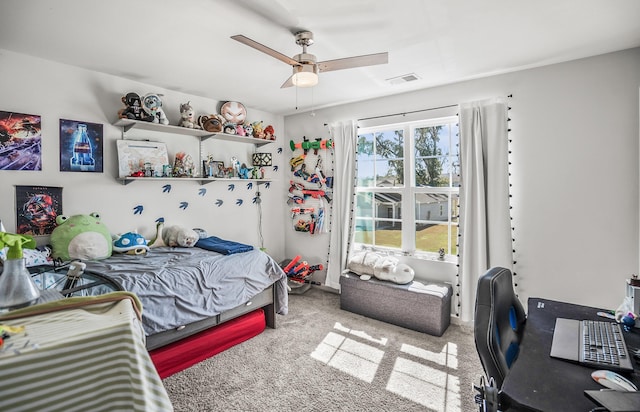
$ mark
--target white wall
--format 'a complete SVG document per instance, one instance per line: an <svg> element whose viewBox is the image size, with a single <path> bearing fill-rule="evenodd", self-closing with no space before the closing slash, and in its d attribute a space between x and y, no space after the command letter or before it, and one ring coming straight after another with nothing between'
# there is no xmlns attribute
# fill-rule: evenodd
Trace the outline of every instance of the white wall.
<svg viewBox="0 0 640 412"><path fill-rule="evenodd" d="M524 303L532 295L577 303L614 308L623 300L625 279L638 271L639 177L638 162L638 87L640 83L640 48L570 62L478 79L420 91L315 111L315 116L305 113L285 117L285 135L290 136L327 136L326 123L422 109L512 94L511 111L512 211L518 292ZM286 255L294 255L301 251L318 259L326 259L328 236L311 240L299 234L287 231ZM419 278L447 280L456 285L456 266L450 263L411 261Z"/></svg>
<svg viewBox="0 0 640 412"><path fill-rule="evenodd" d="M117 111L122 108L121 96L131 91L142 95L150 92L163 93L163 104L171 124L177 124L179 117L179 104L190 101L197 114L217 113L220 102L162 89L146 84L0 50L0 110L4 111L40 115L42 120L42 171L0 171L0 217L8 231L16 231L15 185L35 185L63 187L63 214L69 215L99 212L112 234L136 230L147 238L154 237L156 218L164 217L167 225L176 224L204 228L209 234L260 246L258 227L258 209L252 202L257 188L247 189L246 184L237 182L234 191L228 191L227 182L215 182L204 185L191 181L137 181L124 186L115 180L118 173L115 141L122 138L120 128L112 125L117 119ZM60 118L103 124L104 140L104 173L59 172L59 122ZM276 180L268 187L260 186L263 202L263 223L264 245L272 256L278 260L284 257L283 221L280 214L270 216L265 212L274 207L280 207L283 190L279 171L268 170L267 175ZM237 155L240 160L249 160L254 145L232 144L216 145L214 138L205 142L206 153L213 152L215 158L228 162L231 155ZM251 109L251 102L243 102L247 107L249 121L260 120L275 127L277 137L283 130L283 117ZM195 137L177 135L165 136L149 133L149 139L176 139L178 148L197 155L198 141ZM289 161L276 151L283 140L262 147L257 151L272 152L275 165ZM144 206L143 214L133 214L133 208L138 205ZM163 192L162 186L168 183L173 187L169 193ZM182 201L190 203L185 210L179 207ZM219 207L214 203L221 198L224 203ZM236 205L237 198L244 200L241 206ZM204 195L199 189L207 189Z"/></svg>

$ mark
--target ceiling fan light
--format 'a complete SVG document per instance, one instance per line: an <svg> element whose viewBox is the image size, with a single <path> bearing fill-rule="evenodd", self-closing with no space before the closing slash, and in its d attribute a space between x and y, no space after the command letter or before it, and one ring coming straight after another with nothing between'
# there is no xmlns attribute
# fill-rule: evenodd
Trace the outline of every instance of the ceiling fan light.
<svg viewBox="0 0 640 412"><path fill-rule="evenodd" d="M317 65L302 65L300 66L293 66L293 73L291 81L295 86L300 87L312 87L318 84Z"/></svg>

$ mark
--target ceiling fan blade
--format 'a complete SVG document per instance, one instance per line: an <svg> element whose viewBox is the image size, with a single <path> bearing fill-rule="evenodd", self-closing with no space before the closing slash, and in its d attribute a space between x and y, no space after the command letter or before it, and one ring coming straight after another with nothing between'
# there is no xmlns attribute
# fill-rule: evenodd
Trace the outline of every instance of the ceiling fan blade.
<svg viewBox="0 0 640 412"><path fill-rule="evenodd" d="M294 86L292 81L293 77L294 76L290 76L281 86L281 88L286 88Z"/></svg>
<svg viewBox="0 0 640 412"><path fill-rule="evenodd" d="M243 35L235 35L230 37L239 42L249 46L255 49L273 57L285 63L294 66L301 64L293 59L260 43L257 42Z"/></svg>
<svg viewBox="0 0 640 412"><path fill-rule="evenodd" d="M324 72L352 68L375 65L384 64L388 63L388 52L379 53L332 60L325 61L317 63L320 72Z"/></svg>

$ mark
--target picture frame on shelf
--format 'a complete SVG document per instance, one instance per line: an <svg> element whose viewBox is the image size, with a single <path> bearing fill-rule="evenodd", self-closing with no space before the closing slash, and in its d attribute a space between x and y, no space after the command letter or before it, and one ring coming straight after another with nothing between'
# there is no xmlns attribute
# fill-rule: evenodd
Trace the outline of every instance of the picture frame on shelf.
<svg viewBox="0 0 640 412"><path fill-rule="evenodd" d="M213 174L212 177L220 178L224 178L228 176L225 170L225 166L223 161L212 161L211 164L211 169Z"/></svg>
<svg viewBox="0 0 640 412"><path fill-rule="evenodd" d="M142 172L143 177L148 169L151 176L163 175L164 166L169 164L168 154L166 144L159 142L132 140L117 140L118 165L120 178L130 177Z"/></svg>

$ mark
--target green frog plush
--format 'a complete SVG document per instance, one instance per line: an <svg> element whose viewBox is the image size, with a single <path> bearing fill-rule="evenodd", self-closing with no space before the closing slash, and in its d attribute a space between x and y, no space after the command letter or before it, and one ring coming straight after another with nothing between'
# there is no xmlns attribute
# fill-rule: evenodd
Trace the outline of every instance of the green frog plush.
<svg viewBox="0 0 640 412"><path fill-rule="evenodd" d="M50 240L53 251L53 257L65 261L76 259L85 260L93 260L104 259L110 257L112 253L112 239L109 231L100 219L100 217L96 212L89 215L77 215L71 216L59 215L56 219L57 227L53 230Z"/></svg>

